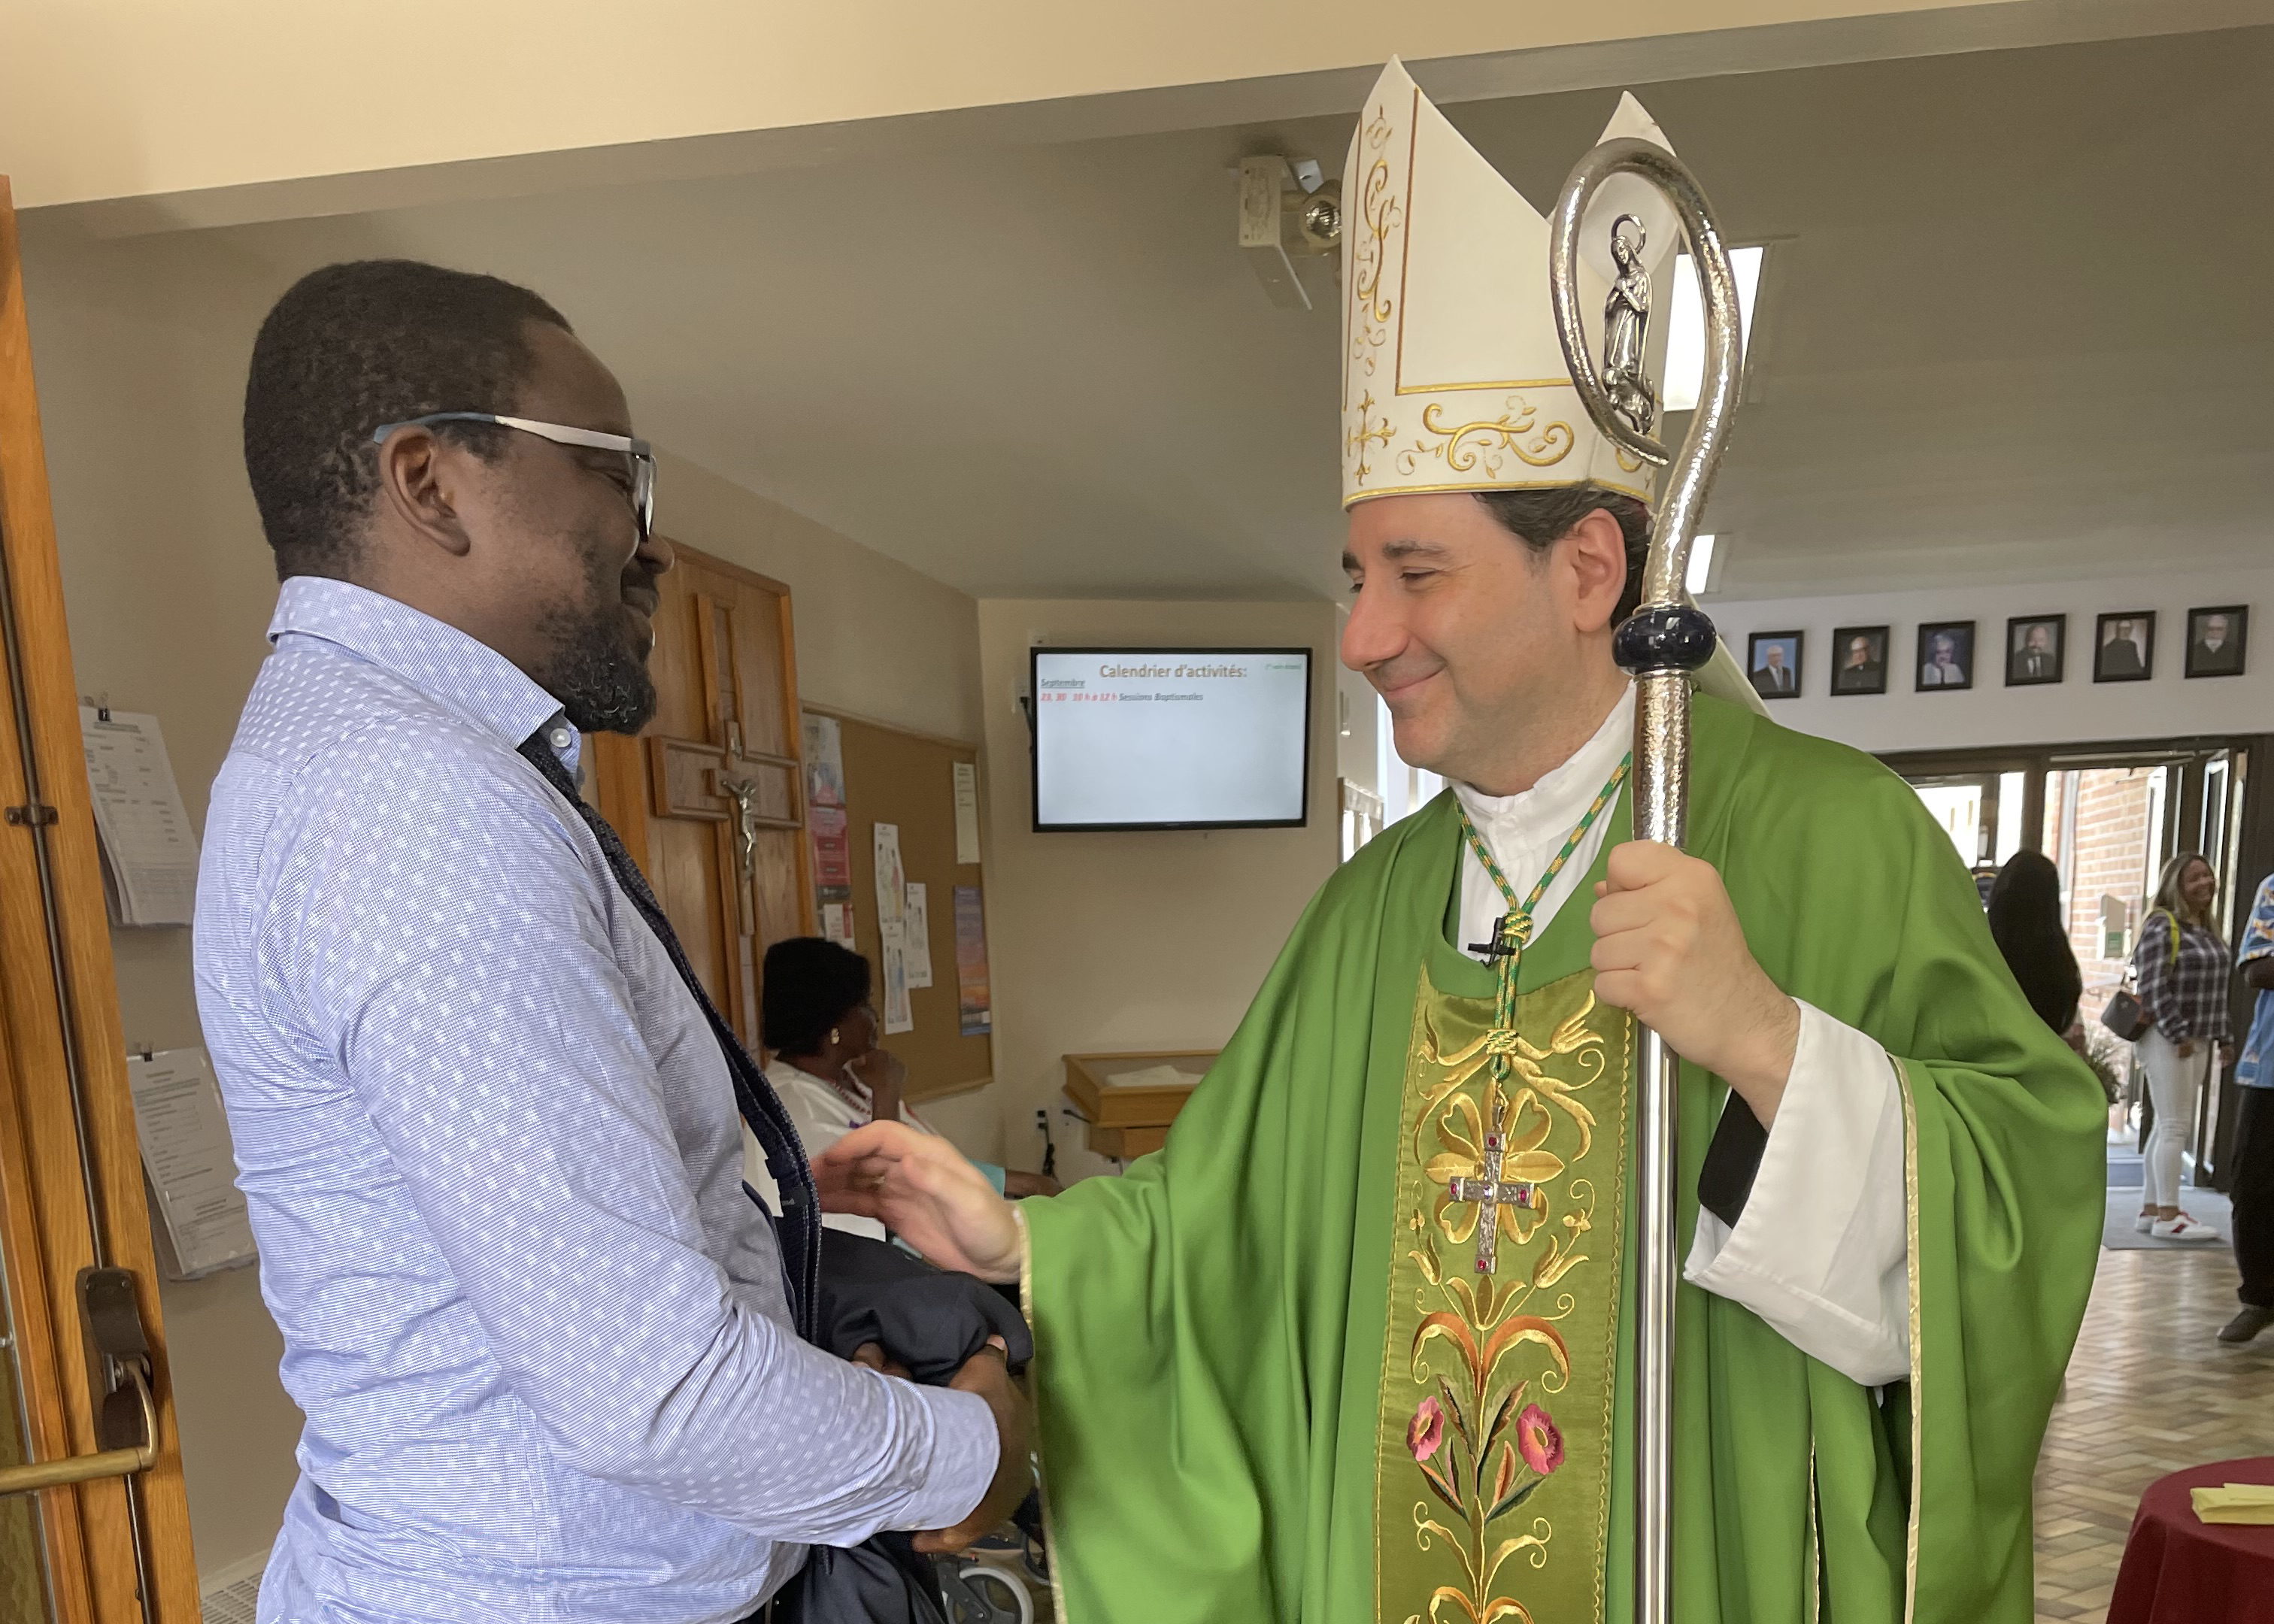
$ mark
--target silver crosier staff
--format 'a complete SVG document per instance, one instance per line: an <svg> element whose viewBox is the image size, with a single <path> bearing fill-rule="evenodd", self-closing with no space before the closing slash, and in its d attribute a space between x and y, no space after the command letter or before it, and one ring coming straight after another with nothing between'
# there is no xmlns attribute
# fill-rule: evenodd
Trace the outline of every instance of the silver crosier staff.
<svg viewBox="0 0 2274 1624"><path fill-rule="evenodd" d="M1709 619L1689 601L1683 586L1693 538L1726 439L1738 390L1741 313L1728 254L1706 199L1690 172L1669 151L1643 139L1617 138L1583 155L1564 184L1551 228L1550 285L1559 337L1570 373L1593 421L1612 442L1651 465L1672 467L1653 526L1639 609L1615 634L1615 656L1638 688L1633 786L1634 836L1681 847L1686 835L1690 680L1713 657L1717 635ZM1599 187L1622 173L1638 176L1665 193L1680 219L1702 282L1706 345L1701 399L1677 458L1650 433L1655 417L1645 392L1638 410L1631 386L1615 401L1590 352L1582 320L1579 269L1582 225ZM1638 1109L1638 1255L1636 1395L1635 1624L1670 1624L1674 1339L1676 1280L1676 1057L1658 1033L1642 1033ZM1615 240L1629 219L1623 215L1608 227Z"/></svg>

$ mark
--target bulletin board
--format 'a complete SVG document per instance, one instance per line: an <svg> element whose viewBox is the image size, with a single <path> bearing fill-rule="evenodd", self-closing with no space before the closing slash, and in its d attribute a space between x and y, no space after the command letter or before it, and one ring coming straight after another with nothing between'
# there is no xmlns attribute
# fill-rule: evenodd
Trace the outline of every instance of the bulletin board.
<svg viewBox="0 0 2274 1624"><path fill-rule="evenodd" d="M982 866L956 862L955 763L977 764L976 746L885 726L822 707L806 706L809 715L832 717L840 731L855 947L870 964L879 1012L884 1011L883 960L875 888L874 825L897 824L906 879L926 886L932 985L908 992L914 1029L879 1039L907 1067L907 1098L915 1101L975 1089L992 1080L992 1039L989 1033L964 1036L957 952L956 887L979 888L985 906Z"/></svg>

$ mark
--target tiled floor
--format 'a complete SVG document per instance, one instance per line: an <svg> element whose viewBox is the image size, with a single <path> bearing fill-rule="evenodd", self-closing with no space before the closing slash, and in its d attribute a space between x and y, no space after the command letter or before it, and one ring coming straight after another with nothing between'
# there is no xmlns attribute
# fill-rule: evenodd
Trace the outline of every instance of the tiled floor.
<svg viewBox="0 0 2274 1624"><path fill-rule="evenodd" d="M2217 1343L2214 1334L2236 1311L2234 1261L2225 1245L2206 1245L2201 1251L2102 1251L2096 1286L2061 1399L2053 1414L2037 1477L2037 1611L2039 1620L2103 1620L2137 1499L2146 1485L2174 1469L2215 1460L2274 1454L2274 1330L2240 1348Z"/></svg>

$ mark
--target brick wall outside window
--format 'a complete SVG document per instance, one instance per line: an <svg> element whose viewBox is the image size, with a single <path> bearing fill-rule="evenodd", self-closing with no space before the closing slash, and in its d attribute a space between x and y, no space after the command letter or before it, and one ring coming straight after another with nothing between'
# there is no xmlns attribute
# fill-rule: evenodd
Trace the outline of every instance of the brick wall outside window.
<svg viewBox="0 0 2274 1624"><path fill-rule="evenodd" d="M2094 769L2076 773L2074 850L2065 854L2059 847L2065 820L2062 797L2065 775L2053 774L2046 801L2045 851L2061 866L2069 883L2069 934L2086 989L2080 1012L2086 1022L2095 1021L2123 971L2143 914L2142 896L2151 881L2147 849L2151 769ZM2106 954L2102 920L2103 897L2112 897L2124 905L2122 938L2114 954Z"/></svg>

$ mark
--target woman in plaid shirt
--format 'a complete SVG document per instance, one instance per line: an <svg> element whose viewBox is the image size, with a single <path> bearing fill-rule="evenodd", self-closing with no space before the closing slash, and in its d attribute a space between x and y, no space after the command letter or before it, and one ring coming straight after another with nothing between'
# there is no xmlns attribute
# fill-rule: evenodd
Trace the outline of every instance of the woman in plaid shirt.
<svg viewBox="0 0 2274 1624"><path fill-rule="evenodd" d="M2211 918L2219 885L2215 872L2201 853L2181 853L2165 864L2132 959L2140 1000L2151 1025L2137 1041L2137 1055L2147 1075L2156 1119L2145 1150L2143 1206L2135 1228L2162 1238L2216 1242L2218 1233L2183 1214L2178 1204L2182 1149L2193 1136L2195 1105L2209 1068L2233 1057L2229 996L2230 957Z"/></svg>

